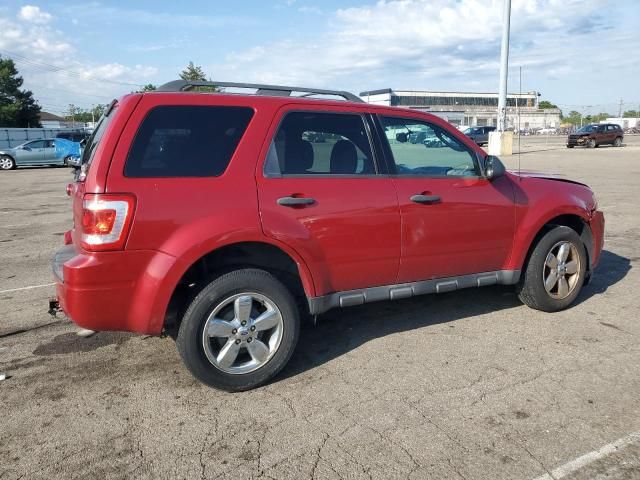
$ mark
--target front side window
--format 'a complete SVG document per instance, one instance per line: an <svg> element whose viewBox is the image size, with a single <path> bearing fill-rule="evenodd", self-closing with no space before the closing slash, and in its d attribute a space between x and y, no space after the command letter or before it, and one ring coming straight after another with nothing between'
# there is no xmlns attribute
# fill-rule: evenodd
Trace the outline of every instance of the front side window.
<svg viewBox="0 0 640 480"><path fill-rule="evenodd" d="M359 175L376 174L375 165L369 140L362 116L355 114L342 114L318 112L291 112L286 115L271 143L264 169L265 175Z"/></svg>
<svg viewBox="0 0 640 480"><path fill-rule="evenodd" d="M385 117L381 117L381 121L392 155L397 175L410 175L439 177L450 176L480 176L475 156L470 150L449 132L435 125L415 119ZM413 144L407 140L412 133L419 130L426 132L424 140L418 144Z"/></svg>
<svg viewBox="0 0 640 480"><path fill-rule="evenodd" d="M159 106L150 111L143 121L136 135L126 161L124 174L128 177L195 177L218 176L225 171L253 115L253 109L246 107L199 106Z"/></svg>
<svg viewBox="0 0 640 480"><path fill-rule="evenodd" d="M39 141L34 141L26 144L26 146L32 149L46 148L45 147L46 144L44 140L37 140Z"/></svg>

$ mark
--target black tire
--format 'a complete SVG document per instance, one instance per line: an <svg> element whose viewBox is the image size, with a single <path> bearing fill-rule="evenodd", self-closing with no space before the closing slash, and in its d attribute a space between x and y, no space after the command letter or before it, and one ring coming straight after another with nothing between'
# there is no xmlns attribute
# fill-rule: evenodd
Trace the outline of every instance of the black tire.
<svg viewBox="0 0 640 480"><path fill-rule="evenodd" d="M587 147L590 148L596 148L598 146L596 140L594 139L589 139L587 143Z"/></svg>
<svg viewBox="0 0 640 480"><path fill-rule="evenodd" d="M69 166L69 161L71 157L70 156L66 156L63 160L63 165L65 166Z"/></svg>
<svg viewBox="0 0 640 480"><path fill-rule="evenodd" d="M11 170L16 168L16 164L15 160L11 157L7 155L0 155L0 169L3 170Z"/></svg>
<svg viewBox="0 0 640 480"><path fill-rule="evenodd" d="M567 148L574 148L574 145L567 145Z"/></svg>
<svg viewBox="0 0 640 480"><path fill-rule="evenodd" d="M613 146L616 147L621 147L622 145L622 138L620 137L616 137L613 143Z"/></svg>
<svg viewBox="0 0 640 480"><path fill-rule="evenodd" d="M183 317L176 341L177 348L187 368L198 380L212 387L232 392L248 390L260 386L274 377L288 362L297 344L300 321L295 299L289 290L278 280L268 272L256 269L244 269L233 271L217 278L203 289L191 303ZM261 367L248 373L227 373L215 366L207 357L202 340L204 327L209 314L220 304L231 296L248 292L252 292L265 296L280 309L283 322L282 337L275 353Z"/></svg>
<svg viewBox="0 0 640 480"><path fill-rule="evenodd" d="M550 228L539 240L532 252L522 276L516 288L518 296L523 303L534 309L549 312L554 312L566 309L571 305L578 295L584 283L586 274L588 261L585 246L578 234L571 228L564 226L555 226ZM565 298L555 298L545 289L544 282L545 263L548 255L559 242L569 242L575 246L579 259L578 277L573 288Z"/></svg>

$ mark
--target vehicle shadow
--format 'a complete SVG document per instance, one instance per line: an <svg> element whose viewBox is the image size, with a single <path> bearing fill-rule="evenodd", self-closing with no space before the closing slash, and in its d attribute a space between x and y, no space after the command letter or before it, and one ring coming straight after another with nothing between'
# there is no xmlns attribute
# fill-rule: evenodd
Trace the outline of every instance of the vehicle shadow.
<svg viewBox="0 0 640 480"><path fill-rule="evenodd" d="M576 305L581 303L595 295L604 293L611 286L617 283L625 277L631 268L631 259L619 255L607 250L603 250L601 256L600 261L589 284L583 288L575 303Z"/></svg>
<svg viewBox="0 0 640 480"><path fill-rule="evenodd" d="M379 302L345 309L334 309L320 316L316 326L306 325L301 329L299 343L291 359L283 371L273 380L276 382L299 374L347 353L373 339L380 338L395 333L419 329L445 323L451 328L455 328L454 322L461 319L497 311L517 308L522 306L512 286L493 286L475 289L469 289L437 295L429 295L396 301ZM623 279L631 268L629 259L608 251L603 251L600 264L590 284L584 288L575 304L582 303L593 296L603 293L611 286Z"/></svg>

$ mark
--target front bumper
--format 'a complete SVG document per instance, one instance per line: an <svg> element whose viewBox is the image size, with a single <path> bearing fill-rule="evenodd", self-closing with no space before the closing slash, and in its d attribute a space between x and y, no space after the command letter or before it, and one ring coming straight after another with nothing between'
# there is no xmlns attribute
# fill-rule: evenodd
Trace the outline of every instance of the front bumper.
<svg viewBox="0 0 640 480"><path fill-rule="evenodd" d="M121 251L93 253L77 250L74 245L66 245L56 252L52 261L52 266L59 306L73 322L82 327L97 331L111 330L135 332L145 334L160 334L164 323L164 317L171 292L164 280L170 269L175 265L176 259L165 253L154 251Z"/></svg>
<svg viewBox="0 0 640 480"><path fill-rule="evenodd" d="M603 212L599 210L596 210L592 212L590 224L593 240L593 249L591 262L592 268L595 268L599 263L604 245L604 238L605 220Z"/></svg>
<svg viewBox="0 0 640 480"><path fill-rule="evenodd" d="M587 137L581 137L573 138L569 137L567 141L567 145L572 146L581 146L586 145L587 142L589 138Z"/></svg>

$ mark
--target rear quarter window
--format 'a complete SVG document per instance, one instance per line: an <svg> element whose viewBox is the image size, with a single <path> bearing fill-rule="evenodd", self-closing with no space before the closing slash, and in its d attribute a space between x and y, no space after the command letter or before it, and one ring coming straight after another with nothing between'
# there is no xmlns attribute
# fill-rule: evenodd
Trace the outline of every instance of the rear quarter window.
<svg viewBox="0 0 640 480"><path fill-rule="evenodd" d="M151 110L140 126L127 157L124 173L126 177L192 177L219 176L225 171L253 115L253 109L245 107L208 106L160 106Z"/></svg>

